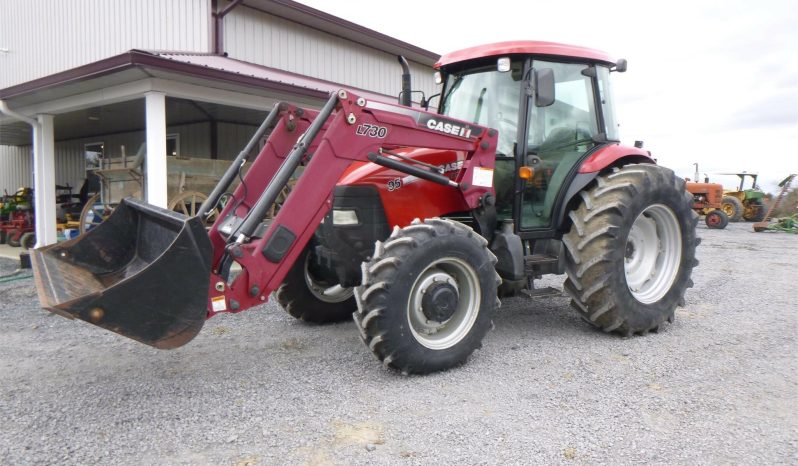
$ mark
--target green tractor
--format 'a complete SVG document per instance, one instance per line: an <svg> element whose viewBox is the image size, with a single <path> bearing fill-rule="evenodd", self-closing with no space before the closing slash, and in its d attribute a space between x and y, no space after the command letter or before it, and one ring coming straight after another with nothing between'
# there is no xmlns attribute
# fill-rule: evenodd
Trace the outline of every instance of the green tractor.
<svg viewBox="0 0 798 466"><path fill-rule="evenodd" d="M750 222L759 222L763 220L767 212L767 208L764 203L765 194L756 183L758 175L754 173L741 172L743 173L722 173L719 175L734 175L740 177L740 184L737 190L725 190L722 200L722 209L727 215L730 222L737 222L743 220ZM743 188L747 177L751 178L751 188L747 189Z"/></svg>

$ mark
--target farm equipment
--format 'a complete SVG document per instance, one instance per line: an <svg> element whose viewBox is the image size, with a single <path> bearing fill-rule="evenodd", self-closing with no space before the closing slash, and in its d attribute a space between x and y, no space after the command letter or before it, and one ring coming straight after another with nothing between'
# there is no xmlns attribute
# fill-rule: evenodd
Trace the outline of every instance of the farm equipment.
<svg viewBox="0 0 798 466"><path fill-rule="evenodd" d="M582 319L604 331L630 335L659 330L683 300L695 261L697 217L683 180L657 164L643 148L620 146L609 86L610 72L624 72L627 64L592 49L530 41L486 45L444 55L436 67L444 87L437 112L365 99L343 89L331 95L321 110L302 109L286 103L277 103L194 216L188 216L125 198L106 221L74 240L35 250L31 255L42 306L68 318L77 318L158 348L175 348L190 341L214 314L242 311L265 302L272 292L285 310L299 319L321 323L354 317L364 343L388 367L412 374L446 369L464 361L481 344L503 295L522 292L544 273L566 273L565 289ZM228 191L249 153L269 130L271 134L241 183L232 193ZM274 218L266 217L299 167L304 170ZM223 199L228 200L208 232L202 221ZM230 273L234 262L242 272Z"/></svg>
<svg viewBox="0 0 798 466"><path fill-rule="evenodd" d="M709 179L705 177L704 183L699 182L698 169L697 163L696 168L695 181L686 181L686 189L693 197L693 210L700 215L704 215L707 227L711 229L723 229L728 225L729 217L722 208L723 188L722 184L713 183L709 183Z"/></svg>
<svg viewBox="0 0 798 466"><path fill-rule="evenodd" d="M140 198L143 192L144 177L142 167L146 154L146 144L142 143L134 156L129 158L124 153L124 145L121 149L122 157L103 159L101 168L92 171L99 181L97 192L89 198L80 214L79 225L80 232L84 233L110 216L116 206L126 197ZM169 209L190 216L195 215L220 176L229 165L231 161L177 157L169 157L167 161L167 204ZM206 217L206 223L211 224L216 219L214 215ZM242 174L246 172L246 166Z"/></svg>
<svg viewBox="0 0 798 466"><path fill-rule="evenodd" d="M746 221L757 222L764 220L767 209L764 203L765 194L756 183L758 175L753 173L741 172L743 173L722 173L719 175L734 175L740 177L740 184L737 190L726 190L724 193L722 210L727 213L730 222L736 222L742 219ZM747 177L751 178L751 187L745 190L745 182Z"/></svg>
<svg viewBox="0 0 798 466"><path fill-rule="evenodd" d="M779 220L774 224L770 224L771 217L772 213L778 209L787 194L790 190L792 182L798 174L791 174L778 184L781 189L776 197L770 204L770 206L763 220L754 224L753 227L755 232L769 231L784 231L794 233L798 233L798 223L796 223L796 215L792 215Z"/></svg>
<svg viewBox="0 0 798 466"><path fill-rule="evenodd" d="M35 232L33 209L33 192L31 188L21 188L12 195L8 195L4 196L0 210L0 244L4 243L14 247L18 247L23 246L26 250L35 244Z"/></svg>

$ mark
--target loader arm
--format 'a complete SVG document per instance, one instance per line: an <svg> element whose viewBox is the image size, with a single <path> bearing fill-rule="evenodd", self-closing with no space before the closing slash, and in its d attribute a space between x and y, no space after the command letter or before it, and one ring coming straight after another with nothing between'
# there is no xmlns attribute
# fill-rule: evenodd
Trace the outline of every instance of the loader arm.
<svg viewBox="0 0 798 466"><path fill-rule="evenodd" d="M396 105L371 102L343 90L331 96L320 112L281 104L275 106L198 211L199 215L191 218L132 199L125 199L106 222L75 239L35 250L31 255L41 306L67 318L77 318L157 348L178 348L198 335L206 319L220 312L238 312L265 302L272 291L278 287L330 208L335 185L350 164L357 161L391 164L420 179L446 183L462 195L464 204L477 209L484 195L493 193L492 179L497 131L434 114ZM382 150L404 146L463 151L468 156L457 179L453 181L383 155ZM304 170L274 219L264 219L298 166L304 164ZM270 129L269 138L232 195L226 193L255 146ZM203 227L202 217L215 208L223 196L229 199L208 233ZM241 265L241 272L234 277L230 272L233 261Z"/></svg>
<svg viewBox="0 0 798 466"><path fill-rule="evenodd" d="M332 205L332 196L336 183L352 162L370 160L385 163L402 163L379 155L383 148L411 146L466 151L468 155L464 168L454 184L469 207L476 208L484 194L493 192L491 183L485 177L492 174L497 136L495 131L410 108L375 102L369 102L344 90L332 96L320 113L292 107L285 111L244 180L210 231L211 241L214 247L212 272L208 296L208 318L219 312L238 312L266 301L270 293L278 287ZM302 160L306 161L303 173L275 217L264 226L259 220L272 204L265 197L269 190L279 192L286 182L276 179L282 167L285 173L292 173ZM236 261L243 269L238 276L230 281L225 261ZM232 224L241 225L243 229L224 235L219 228ZM256 237L244 227L248 223L267 230ZM437 123L448 122L448 133L431 128L430 119ZM407 165L406 172L423 179L424 173L417 173L418 168ZM235 213L231 210L234 204L239 204ZM438 175L427 171L431 179Z"/></svg>

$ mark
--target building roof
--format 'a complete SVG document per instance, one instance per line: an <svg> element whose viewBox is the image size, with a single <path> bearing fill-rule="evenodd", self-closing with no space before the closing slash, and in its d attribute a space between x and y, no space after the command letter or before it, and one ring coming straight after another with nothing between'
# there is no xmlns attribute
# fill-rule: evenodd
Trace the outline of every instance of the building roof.
<svg viewBox="0 0 798 466"><path fill-rule="evenodd" d="M29 105L33 103L37 94L54 87L71 85L134 68L142 68L167 71L192 76L275 91L302 95L314 98L325 99L330 93L339 90L343 85L327 81L213 54L186 53L171 51L155 51L131 50L124 53L75 68L16 85L0 90L0 99L6 100L29 97L15 106ZM364 90L352 88L357 93L372 99L393 99L395 97ZM47 99L54 98L48 94Z"/></svg>
<svg viewBox="0 0 798 466"><path fill-rule="evenodd" d="M226 90L243 94L288 101L302 105L321 106L331 92L335 92L344 87L367 99L392 102L396 97L369 91L213 54L184 53L171 51L154 51L133 50L92 63L0 90L0 99L7 101L12 108L49 107L52 102L125 84L153 78ZM9 120L0 125L0 140L6 145L22 145L30 143L30 127L26 124L14 121L0 114L0 120ZM58 128L70 127L62 121Z"/></svg>
<svg viewBox="0 0 798 466"><path fill-rule="evenodd" d="M542 55L568 58L572 57L608 63L616 63L609 55L601 51L584 47L550 42L536 41L510 41L483 45L472 47L449 53L441 57L435 65L435 69L471 59L518 54Z"/></svg>

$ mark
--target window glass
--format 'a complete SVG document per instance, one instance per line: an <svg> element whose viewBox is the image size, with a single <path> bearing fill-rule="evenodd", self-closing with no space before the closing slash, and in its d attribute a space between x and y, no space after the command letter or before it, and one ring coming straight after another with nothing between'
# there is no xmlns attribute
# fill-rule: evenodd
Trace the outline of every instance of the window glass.
<svg viewBox="0 0 798 466"><path fill-rule="evenodd" d="M92 170L102 168L102 163L104 151L104 142L96 142L84 144L84 152L85 166L86 170Z"/></svg>
<svg viewBox="0 0 798 466"><path fill-rule="evenodd" d="M180 143L179 134L168 134L166 140L166 156L180 156Z"/></svg>
<svg viewBox="0 0 798 466"><path fill-rule="evenodd" d="M576 140L588 139L598 133L596 112L591 78L581 73L588 67L583 64L571 64L535 61L533 66L537 69L551 68L554 72L555 84L555 101L553 105L546 107L530 106L530 130L528 144L533 150L547 142L551 138L562 139L566 132Z"/></svg>
<svg viewBox="0 0 798 466"><path fill-rule="evenodd" d="M609 68L604 66L597 66L600 98L605 125L605 133L608 140L620 141L619 128L615 114L614 103L614 97L611 84Z"/></svg>

